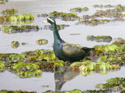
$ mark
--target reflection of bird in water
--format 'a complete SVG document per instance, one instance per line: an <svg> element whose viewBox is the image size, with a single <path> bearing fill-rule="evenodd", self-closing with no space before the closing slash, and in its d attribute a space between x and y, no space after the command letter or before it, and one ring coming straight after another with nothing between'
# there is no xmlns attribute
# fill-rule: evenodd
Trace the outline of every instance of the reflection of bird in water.
<svg viewBox="0 0 125 93"><path fill-rule="evenodd" d="M53 32L54 38L54 47L53 45L54 52L57 58L61 59L59 60L70 61L71 62L80 60L87 56L89 56L91 51L95 49L91 48L84 47L82 48L83 47L79 47L73 44L66 43L66 42L62 40L58 32L55 20L53 17L49 17L48 19L47 17L47 21L51 24Z"/></svg>
<svg viewBox="0 0 125 93"><path fill-rule="evenodd" d="M56 90L56 91L61 90L61 89L64 84L65 83L70 80L71 80L77 76L79 74L74 72L73 72L69 70L69 71L60 72L56 72L55 75L55 80L56 88L55 86Z"/></svg>

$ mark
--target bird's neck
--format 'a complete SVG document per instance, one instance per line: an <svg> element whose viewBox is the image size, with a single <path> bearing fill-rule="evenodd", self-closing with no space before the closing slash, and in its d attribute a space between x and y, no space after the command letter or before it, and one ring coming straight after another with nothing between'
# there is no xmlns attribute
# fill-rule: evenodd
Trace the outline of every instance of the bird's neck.
<svg viewBox="0 0 125 93"><path fill-rule="evenodd" d="M52 28L54 36L54 42L63 42L63 41L60 36L57 28L56 23L54 24L52 24Z"/></svg>

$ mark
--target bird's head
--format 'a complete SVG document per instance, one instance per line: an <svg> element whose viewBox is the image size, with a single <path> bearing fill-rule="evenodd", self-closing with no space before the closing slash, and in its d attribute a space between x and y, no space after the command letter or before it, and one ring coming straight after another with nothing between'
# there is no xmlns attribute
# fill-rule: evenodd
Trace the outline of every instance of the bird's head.
<svg viewBox="0 0 125 93"><path fill-rule="evenodd" d="M55 18L53 17L48 17L47 20L48 23L53 24L55 23Z"/></svg>

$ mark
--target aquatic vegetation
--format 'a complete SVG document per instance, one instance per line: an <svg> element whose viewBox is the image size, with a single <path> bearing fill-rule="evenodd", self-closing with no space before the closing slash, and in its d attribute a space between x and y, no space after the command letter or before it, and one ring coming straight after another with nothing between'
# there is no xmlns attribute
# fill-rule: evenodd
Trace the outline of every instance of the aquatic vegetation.
<svg viewBox="0 0 125 93"><path fill-rule="evenodd" d="M70 67L72 67L72 71L79 71L81 75L86 76L86 75L90 75L95 73L108 74L106 73L111 72L114 70L112 69L118 70L120 67L117 65L110 65L109 63L101 62L103 61L95 62L86 61L84 62L76 62L71 64Z"/></svg>
<svg viewBox="0 0 125 93"><path fill-rule="evenodd" d="M60 92L56 91L53 91L49 90L42 93L84 93L82 91L78 89L73 89L75 90L67 91L58 91Z"/></svg>
<svg viewBox="0 0 125 93"><path fill-rule="evenodd" d="M57 29L60 30L65 29L65 27L69 27L71 25L65 24L59 24L61 25L57 25ZM40 29L48 30L52 30L52 29L51 25L44 25L44 27Z"/></svg>
<svg viewBox="0 0 125 93"><path fill-rule="evenodd" d="M112 37L110 36L98 36L88 35L87 38L88 41L92 41L101 42L111 42L112 41Z"/></svg>
<svg viewBox="0 0 125 93"><path fill-rule="evenodd" d="M17 75L22 78L27 78L34 77L41 76L42 70L40 70L40 66L36 64L26 63L22 62L18 62L18 63L13 65L12 68L15 72L16 70Z"/></svg>
<svg viewBox="0 0 125 93"><path fill-rule="evenodd" d="M82 20L80 19L78 23L78 24L85 23L83 24L87 25L95 26L99 24L104 24L110 22L110 19L94 19L86 20Z"/></svg>
<svg viewBox="0 0 125 93"><path fill-rule="evenodd" d="M5 64L1 61L0 62L0 72L4 71Z"/></svg>
<svg viewBox="0 0 125 93"><path fill-rule="evenodd" d="M97 8L114 8L115 6L110 4L106 5L97 5L99 4L95 5L92 7Z"/></svg>
<svg viewBox="0 0 125 93"><path fill-rule="evenodd" d="M63 92L66 93L82 93L82 91L78 89L73 89L75 90Z"/></svg>
<svg viewBox="0 0 125 93"><path fill-rule="evenodd" d="M11 34L16 33L29 32L34 31L38 31L39 29L38 25L23 25L21 26L3 26L0 28L2 32L3 31L4 33Z"/></svg>
<svg viewBox="0 0 125 93"><path fill-rule="evenodd" d="M0 28L2 32L3 30L6 34L11 28L8 26L4 26Z"/></svg>
<svg viewBox="0 0 125 93"><path fill-rule="evenodd" d="M54 17L57 18L61 18L62 20L69 21L73 21L77 19L78 17L76 13L72 12L73 13L68 13L62 12L52 11L54 12L50 12L49 15Z"/></svg>
<svg viewBox="0 0 125 93"><path fill-rule="evenodd" d="M20 54L14 53L10 53L8 54L1 54L2 58L1 56L1 60L5 61L5 63L10 63L8 62L12 63L15 63L23 61L27 60L26 59L26 55L22 54L18 55Z"/></svg>
<svg viewBox="0 0 125 93"><path fill-rule="evenodd" d="M14 48L18 48L20 44L18 41L12 41L11 43L11 47Z"/></svg>
<svg viewBox="0 0 125 93"><path fill-rule="evenodd" d="M38 49L34 51L23 52L22 54L26 55L27 56L27 60L26 61L32 61L32 60L30 60L28 58L30 58L31 59L32 57L34 58L34 57L37 57L35 60L33 60L33 62L39 62L39 61L55 61L58 60L55 56L53 51L52 50L44 50L44 49L42 49L40 50L40 49ZM31 57L31 58L30 57Z"/></svg>
<svg viewBox="0 0 125 93"><path fill-rule="evenodd" d="M116 92L120 93L120 91L115 91L107 90L103 90L99 89L101 90L86 90L81 93L118 93Z"/></svg>
<svg viewBox="0 0 125 93"><path fill-rule="evenodd" d="M46 13L42 13L44 14L37 14L37 17L46 17L50 16Z"/></svg>
<svg viewBox="0 0 125 93"><path fill-rule="evenodd" d="M109 22L122 21L122 22L125 21L124 15L125 17L124 11L125 13L125 6L123 6L119 4L119 5L114 6L110 5L96 5L93 7L99 7L103 8L101 7L110 8L112 9L101 10L97 10L93 15L83 15L83 18L79 18L79 20L77 24L82 24L82 23L86 25L90 25L95 26L100 24L104 24ZM114 8L111 8L112 7Z"/></svg>
<svg viewBox="0 0 125 93"><path fill-rule="evenodd" d="M124 65L125 63L124 59L125 61L125 43L122 42L125 40L121 41L121 43L113 44L100 45L96 45L95 47L96 53L97 55L101 56L101 61L107 62L111 64L115 64Z"/></svg>
<svg viewBox="0 0 125 93"><path fill-rule="evenodd" d="M49 90L42 93L124 93L124 89L123 91L109 90L100 89L96 90L84 90L84 91L77 89L73 89L75 90L67 91L53 91Z"/></svg>
<svg viewBox="0 0 125 93"><path fill-rule="evenodd" d="M31 14L22 14L18 15L14 15L9 17L9 21L11 25L19 24L20 25L28 24L33 23L34 19L34 16Z"/></svg>
<svg viewBox="0 0 125 93"><path fill-rule="evenodd" d="M17 24L21 25L33 23L34 19L34 16L31 14L21 14L19 15L11 15L1 16L0 19L0 23L2 24L6 23L7 24L16 25Z"/></svg>
<svg viewBox="0 0 125 93"><path fill-rule="evenodd" d="M113 55L103 56L102 55L101 60L104 60L111 64L116 64L121 65L121 66L125 64L125 60L124 62L125 58L124 54L125 54L125 53L121 53L119 55L115 54Z"/></svg>
<svg viewBox="0 0 125 93"><path fill-rule="evenodd" d="M15 15L18 21L29 20L33 20L34 18L35 17L31 14L21 14L19 15ZM10 20L13 20L13 16L10 16Z"/></svg>
<svg viewBox="0 0 125 93"><path fill-rule="evenodd" d="M8 14L7 16L0 16L0 24L2 24L6 23L7 25L9 18Z"/></svg>
<svg viewBox="0 0 125 93"><path fill-rule="evenodd" d="M14 91L10 90L0 90L0 93L38 93L35 91L31 91L31 92L19 90Z"/></svg>
<svg viewBox="0 0 125 93"><path fill-rule="evenodd" d="M125 40L121 39L123 40L115 40L113 43L117 45L125 44Z"/></svg>
<svg viewBox="0 0 125 93"><path fill-rule="evenodd" d="M73 12L80 12L84 11L85 12L89 10L89 8L88 7L80 8L82 7L78 7L74 8L71 8L70 11Z"/></svg>
<svg viewBox="0 0 125 93"><path fill-rule="evenodd" d="M125 86L124 88L125 84L125 78L119 77L115 77L117 78L112 78L107 80L107 82L108 83L102 84L101 83L96 85L96 88L107 90L118 91L125 91Z"/></svg>
<svg viewBox="0 0 125 93"><path fill-rule="evenodd" d="M0 30L4 32L5 33L9 34L20 33L25 32L38 31L41 29L42 30L52 30L51 26L49 25L43 25L45 26L40 28L38 25L28 25L14 26L6 26L8 25L0 27ZM65 27L69 27L69 25L67 24L59 24L61 25L57 25L57 29L60 30L67 28ZM14 22L14 24L15 24L15 23ZM25 23L24 22L24 24L25 24Z"/></svg>
<svg viewBox="0 0 125 93"><path fill-rule="evenodd" d="M112 12L117 10L113 10L109 9L110 10L107 10L103 11L105 10L100 10L96 11L96 12L93 16L100 17L104 17L113 18L111 17L117 18L122 17L122 14L119 12Z"/></svg>
<svg viewBox="0 0 125 93"><path fill-rule="evenodd" d="M13 15L19 12L17 11L19 10L17 10L13 8L12 9L8 9L4 10L1 11L1 14L6 15Z"/></svg>
<svg viewBox="0 0 125 93"><path fill-rule="evenodd" d="M20 44L25 45L28 43L23 42Z"/></svg>
<svg viewBox="0 0 125 93"><path fill-rule="evenodd" d="M0 4L4 4L5 3L9 1L7 0L0 0Z"/></svg>
<svg viewBox="0 0 125 93"><path fill-rule="evenodd" d="M18 77L25 78L32 77L36 77L41 75L39 70L44 71L56 72L55 71L55 69L58 67L62 67L66 65L64 64L68 64L67 63L61 60L58 60L55 55L53 51L51 50L38 49L34 51L29 51L21 53L22 54L12 53L0 54L0 60L4 62L5 62L6 71L7 70L8 70L12 72L15 71L13 72L18 73L16 74L20 76ZM32 69L33 65L35 67L37 67Z"/></svg>
<svg viewBox="0 0 125 93"><path fill-rule="evenodd" d="M108 52L113 52L121 50L118 45L112 44L107 44L105 45L96 45L95 48L98 52L99 49L99 51Z"/></svg>
<svg viewBox="0 0 125 93"><path fill-rule="evenodd" d="M99 45L94 47L96 51L96 55L97 57L100 56L100 61L90 62L92 61L87 61L86 57L84 60L83 60L69 64L68 63L61 60L57 60L59 59L55 56L54 51L51 50L39 49L32 51L27 51L20 54L14 53L10 53L0 54L0 60L5 63L5 69L13 72L17 70L13 70L13 66L15 66L19 64L20 62L26 64L35 64L39 66L39 69L37 69L39 73L40 71L39 70L44 71L55 72L55 69L59 67L64 67L65 69L69 69L69 67L72 71L77 72L84 76L89 75L96 73L106 74L107 73L119 70L121 65L124 65L125 63L125 56L124 54L125 50L124 46L125 48L124 40L120 40L122 41L117 41L119 42L115 44ZM18 68L17 71L19 70L20 72L16 72L19 76L24 78L27 77L32 77L37 76L37 74L32 74L34 73L38 73L34 71L36 70L34 70L31 74L31 71L26 69L26 71L25 68L27 67L23 66L25 67L21 67L19 68L24 70L23 71L22 73ZM38 75L39 76L39 74Z"/></svg>
<svg viewBox="0 0 125 93"><path fill-rule="evenodd" d="M42 45L44 45L48 43L48 40L44 39L39 39L38 41L37 39L37 44Z"/></svg>

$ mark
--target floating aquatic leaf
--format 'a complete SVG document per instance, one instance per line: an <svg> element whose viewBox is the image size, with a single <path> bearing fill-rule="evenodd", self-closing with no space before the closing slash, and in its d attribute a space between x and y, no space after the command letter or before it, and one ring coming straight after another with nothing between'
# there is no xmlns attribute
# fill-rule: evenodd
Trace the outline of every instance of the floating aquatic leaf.
<svg viewBox="0 0 125 93"><path fill-rule="evenodd" d="M48 40L44 39L39 39L38 41L37 39L37 44L42 45L44 45L48 43Z"/></svg>
<svg viewBox="0 0 125 93"><path fill-rule="evenodd" d="M12 41L11 43L11 47L14 48L18 48L20 44L18 41Z"/></svg>
<svg viewBox="0 0 125 93"><path fill-rule="evenodd" d="M80 8L82 7L78 7L74 8L71 8L70 11L73 12L80 12L84 11L85 12L89 10L89 8L88 7Z"/></svg>
<svg viewBox="0 0 125 93"><path fill-rule="evenodd" d="M40 66L36 64L27 63L21 62L17 63L19 64L14 64L12 68L14 69L12 70L15 70L18 76L22 78L26 78L35 77L41 76L42 70L40 70Z"/></svg>
<svg viewBox="0 0 125 93"><path fill-rule="evenodd" d="M1 61L0 62L0 72L4 71L5 64Z"/></svg>
<svg viewBox="0 0 125 93"><path fill-rule="evenodd" d="M110 36L98 36L88 35L87 38L88 41L92 41L101 42L111 42L112 41L112 37Z"/></svg>
<svg viewBox="0 0 125 93"><path fill-rule="evenodd" d="M77 19L78 17L76 13L72 12L73 13L69 13L61 12L54 11L49 13L51 17L52 16L53 16L57 18L60 18L67 21L70 20L68 21L73 21Z"/></svg>
<svg viewBox="0 0 125 93"><path fill-rule="evenodd" d="M2 10L2 12L0 12L4 15L13 15L19 12L17 11L19 10L17 10L13 8L11 9Z"/></svg>
<svg viewBox="0 0 125 93"><path fill-rule="evenodd" d="M115 77L117 78L112 78L107 80L107 83L103 84L98 84L97 83L96 88L110 90L117 91L125 91L124 87L125 79L125 78L119 77ZM122 92L120 92L120 93L121 93Z"/></svg>
<svg viewBox="0 0 125 93"><path fill-rule="evenodd" d="M2 26L1 29L4 33L12 34L15 33L20 33L25 32L38 31L39 29L40 28L36 25L24 25L20 26ZM27 44L23 42L23 45ZM14 22L13 20L12 22ZM15 22L14 24L16 24ZM25 22L26 22L26 21L25 20Z"/></svg>

